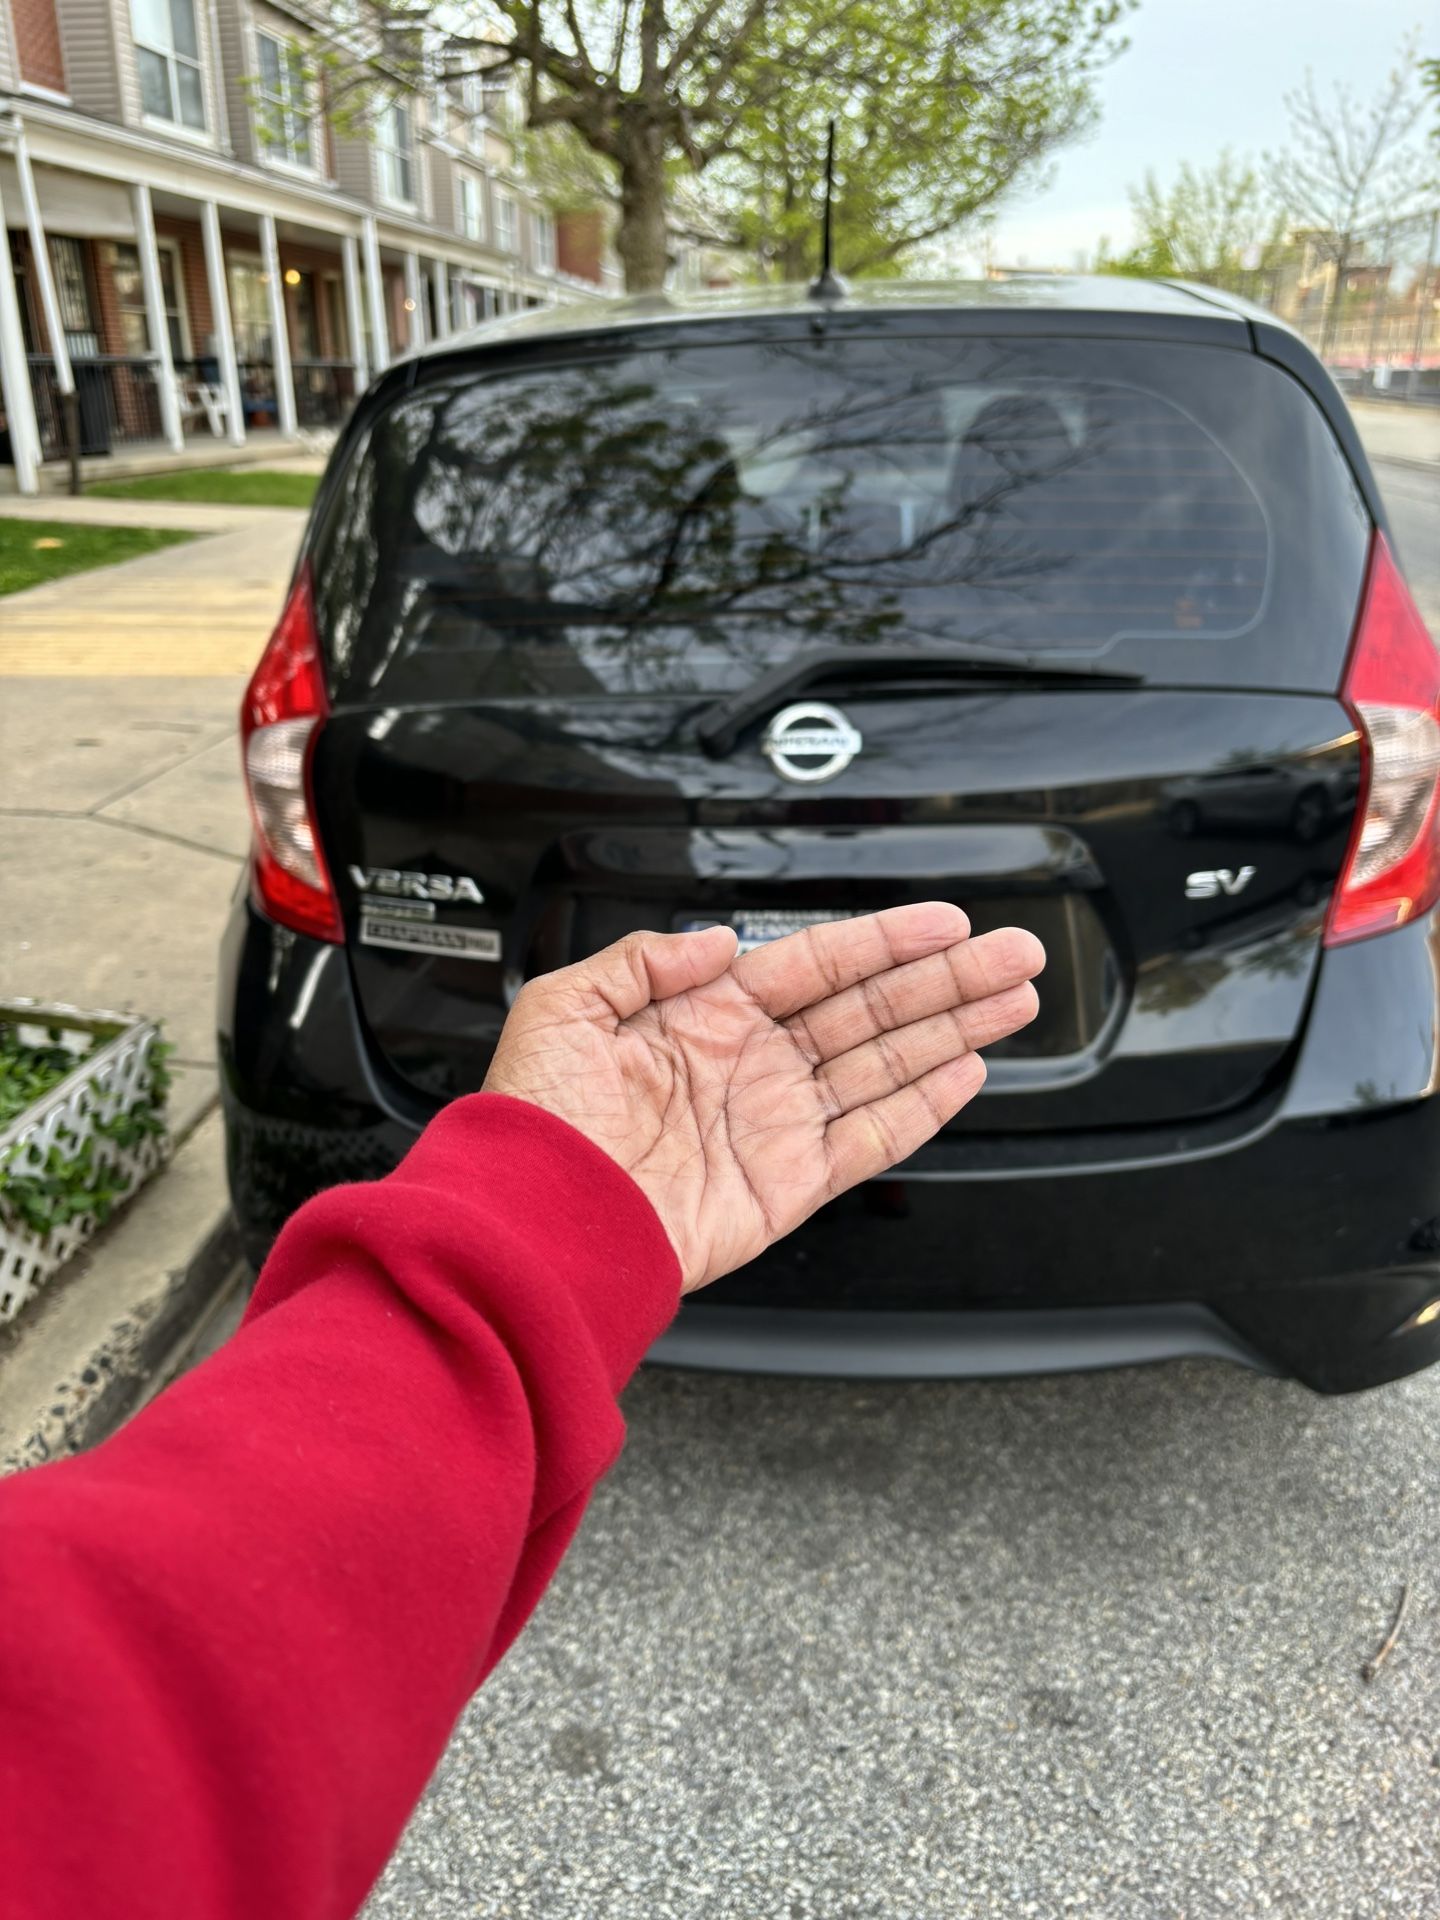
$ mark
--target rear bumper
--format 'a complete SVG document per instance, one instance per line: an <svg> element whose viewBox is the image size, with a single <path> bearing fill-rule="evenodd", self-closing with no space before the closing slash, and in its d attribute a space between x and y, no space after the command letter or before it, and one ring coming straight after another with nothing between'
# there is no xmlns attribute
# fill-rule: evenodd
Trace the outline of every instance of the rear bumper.
<svg viewBox="0 0 1440 1920"><path fill-rule="evenodd" d="M1200 1350L1270 1367L1332 1392L1394 1379L1440 1358L1440 1319L1398 1331L1440 1291L1440 1036L1436 930L1425 923L1326 956L1303 1042L1282 1098L1223 1127L1030 1142L1031 1164L1017 1164L1004 1142L940 1141L896 1175L848 1194L754 1264L692 1299L654 1357L672 1362L795 1372L952 1375L1114 1364ZM222 950L220 1045L231 1193L247 1251L257 1264L289 1212L320 1187L388 1171L424 1124L425 1109L377 1063L358 1018L345 951L284 933L239 899Z"/></svg>

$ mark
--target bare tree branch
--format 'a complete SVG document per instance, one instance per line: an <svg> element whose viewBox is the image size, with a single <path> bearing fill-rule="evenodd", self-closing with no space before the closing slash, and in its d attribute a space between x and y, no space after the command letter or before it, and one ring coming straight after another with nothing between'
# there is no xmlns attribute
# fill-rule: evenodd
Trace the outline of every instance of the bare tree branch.
<svg viewBox="0 0 1440 1920"><path fill-rule="evenodd" d="M1330 104L1320 99L1313 73L1307 72L1303 86L1286 97L1295 143L1292 151L1268 157L1279 195L1310 229L1312 242L1323 256L1336 261L1348 255L1354 235L1365 228L1400 224L1413 219L1423 199L1436 190L1435 164L1412 139L1425 110L1424 96L1417 84L1413 40L1402 44L1397 65L1374 100L1362 107L1348 88L1335 87Z"/></svg>

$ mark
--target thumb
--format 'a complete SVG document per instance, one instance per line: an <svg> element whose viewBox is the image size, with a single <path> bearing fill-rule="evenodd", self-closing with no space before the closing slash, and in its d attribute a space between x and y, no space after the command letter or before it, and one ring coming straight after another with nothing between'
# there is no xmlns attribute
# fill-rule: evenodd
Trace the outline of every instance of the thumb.
<svg viewBox="0 0 1440 1920"><path fill-rule="evenodd" d="M637 931L567 971L605 998L618 1019L626 1019L648 1004L709 984L724 973L736 956L739 941L733 929L719 924L699 931L673 934Z"/></svg>

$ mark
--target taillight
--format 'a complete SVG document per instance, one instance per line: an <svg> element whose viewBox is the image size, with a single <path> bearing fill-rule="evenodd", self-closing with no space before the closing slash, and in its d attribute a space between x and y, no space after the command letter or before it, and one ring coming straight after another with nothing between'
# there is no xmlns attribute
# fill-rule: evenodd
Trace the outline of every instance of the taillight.
<svg viewBox="0 0 1440 1920"><path fill-rule="evenodd" d="M1328 920L1324 942L1331 947L1401 926L1432 908L1440 893L1440 656L1382 534L1374 535L1361 609L1340 694L1361 735L1363 762L1356 823Z"/></svg>
<svg viewBox="0 0 1440 1920"><path fill-rule="evenodd" d="M252 886L258 904L270 918L294 930L332 942L343 941L342 921L317 837L310 774L316 737L329 710L315 626L312 586L308 563L299 570L276 627L246 689L241 714L241 737L246 781L253 818Z"/></svg>

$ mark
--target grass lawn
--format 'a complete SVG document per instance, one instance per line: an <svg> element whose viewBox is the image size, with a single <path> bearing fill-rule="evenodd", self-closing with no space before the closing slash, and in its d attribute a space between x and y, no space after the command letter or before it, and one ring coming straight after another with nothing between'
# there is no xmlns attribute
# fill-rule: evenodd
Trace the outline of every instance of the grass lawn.
<svg viewBox="0 0 1440 1920"><path fill-rule="evenodd" d="M86 493L105 497L199 502L253 506L307 508L312 502L319 483L319 475L241 468L237 469L200 469L87 485Z"/></svg>
<svg viewBox="0 0 1440 1920"><path fill-rule="evenodd" d="M35 520L7 519L0 512L0 597L71 574L134 558L192 538L188 532L139 528L114 528Z"/></svg>

